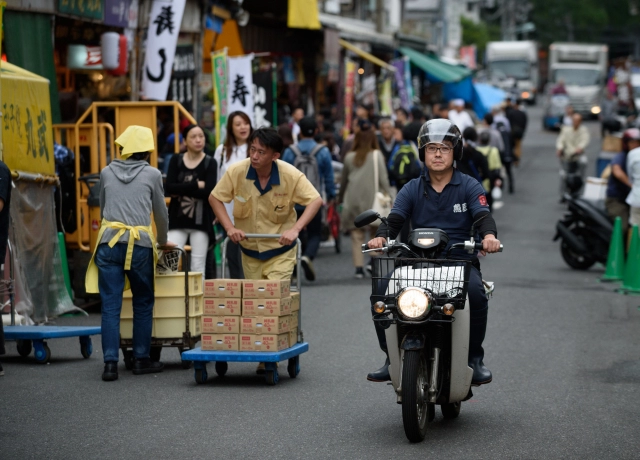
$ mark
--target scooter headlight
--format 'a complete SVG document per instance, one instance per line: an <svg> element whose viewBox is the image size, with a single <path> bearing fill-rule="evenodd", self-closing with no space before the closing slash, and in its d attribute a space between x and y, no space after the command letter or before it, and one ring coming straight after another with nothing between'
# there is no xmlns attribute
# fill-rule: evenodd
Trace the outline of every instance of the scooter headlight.
<svg viewBox="0 0 640 460"><path fill-rule="evenodd" d="M408 287L400 293L397 299L397 306L400 314L410 320L419 320L426 316L430 310L431 306L431 300L428 293L423 289L416 287Z"/></svg>

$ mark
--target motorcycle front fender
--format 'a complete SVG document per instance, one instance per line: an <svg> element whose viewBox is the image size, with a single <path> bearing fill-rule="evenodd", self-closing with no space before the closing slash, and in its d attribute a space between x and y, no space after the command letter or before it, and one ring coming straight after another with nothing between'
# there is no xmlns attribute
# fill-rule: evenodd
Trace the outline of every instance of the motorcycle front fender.
<svg viewBox="0 0 640 460"><path fill-rule="evenodd" d="M423 349L426 341L425 335L418 333L412 333L410 332L404 337L400 348L406 351L413 350L419 350Z"/></svg>

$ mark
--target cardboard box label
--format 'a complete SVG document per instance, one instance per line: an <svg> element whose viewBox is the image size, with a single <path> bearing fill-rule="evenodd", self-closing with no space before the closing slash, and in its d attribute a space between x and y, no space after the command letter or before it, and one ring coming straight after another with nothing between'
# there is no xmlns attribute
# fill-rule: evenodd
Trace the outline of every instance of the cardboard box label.
<svg viewBox="0 0 640 460"><path fill-rule="evenodd" d="M230 298L242 298L242 280L230 279L212 279L204 281L204 293L205 297Z"/></svg>
<svg viewBox="0 0 640 460"><path fill-rule="evenodd" d="M300 310L300 293L298 292L292 292L290 296L291 298L291 312Z"/></svg>
<svg viewBox="0 0 640 460"><path fill-rule="evenodd" d="M291 310L291 298L273 299L250 299L243 299L242 304L244 316L282 316L290 314Z"/></svg>
<svg viewBox="0 0 640 460"><path fill-rule="evenodd" d="M282 350L289 347L289 333L275 335L271 334L240 334L239 338L240 344L240 351L265 351L270 352Z"/></svg>
<svg viewBox="0 0 640 460"><path fill-rule="evenodd" d="M239 339L240 343L239 345L240 351L255 351L255 335L252 335L240 334Z"/></svg>
<svg viewBox="0 0 640 460"><path fill-rule="evenodd" d="M249 299L250 298L287 298L290 294L290 280L244 280L242 283L243 298Z"/></svg>
<svg viewBox="0 0 640 460"><path fill-rule="evenodd" d="M238 334L201 334L201 349L211 351L239 351L239 345Z"/></svg>
<svg viewBox="0 0 640 460"><path fill-rule="evenodd" d="M242 301L238 298L208 298L204 297L204 305L203 309L204 315L211 316L240 316L241 314Z"/></svg>
<svg viewBox="0 0 640 460"><path fill-rule="evenodd" d="M240 331L240 316L202 316L202 332L207 333L223 333L238 334Z"/></svg>

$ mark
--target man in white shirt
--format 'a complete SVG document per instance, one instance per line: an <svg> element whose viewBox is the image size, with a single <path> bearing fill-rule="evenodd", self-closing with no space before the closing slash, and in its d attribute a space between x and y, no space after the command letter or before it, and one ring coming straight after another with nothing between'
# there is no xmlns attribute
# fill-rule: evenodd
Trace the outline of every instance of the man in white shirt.
<svg viewBox="0 0 640 460"><path fill-rule="evenodd" d="M300 106L294 109L292 116L292 126L291 124L292 131L292 135L294 143L298 143L299 139L298 139L300 132L300 128L299 123L302 118L304 118L304 111Z"/></svg>
<svg viewBox="0 0 640 460"><path fill-rule="evenodd" d="M464 132L467 127L474 127L473 121L471 117L464 109L464 100L460 99L455 99L453 102L454 108L448 112L448 116L449 120L455 124L459 128L460 132Z"/></svg>
<svg viewBox="0 0 640 460"><path fill-rule="evenodd" d="M563 126L556 143L557 153L561 163L561 201L563 201L566 188L565 177L570 173L577 173L584 179L587 163L587 158L585 154L585 150L589 143L590 139L590 135L588 130L582 123L582 116L575 112L572 116L572 126Z"/></svg>

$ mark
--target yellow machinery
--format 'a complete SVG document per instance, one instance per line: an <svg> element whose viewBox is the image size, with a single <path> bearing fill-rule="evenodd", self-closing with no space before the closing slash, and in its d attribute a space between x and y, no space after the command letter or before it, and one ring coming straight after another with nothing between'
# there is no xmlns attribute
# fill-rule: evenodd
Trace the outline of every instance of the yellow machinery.
<svg viewBox="0 0 640 460"><path fill-rule="evenodd" d="M172 101L144 101L142 102L94 102L74 124L59 124L53 126L55 141L73 150L75 155L76 205L77 230L72 234L66 234L67 248L90 252L94 249L100 224L100 213L99 204L96 200L97 190L92 193L92 187L97 184L100 171L112 160L121 156L113 141L130 125L141 125L151 129L157 142L157 108L170 107L173 115L175 140L174 151L179 152L179 120L181 116L195 124L195 120L191 115L180 103ZM102 121L105 111L112 111L115 118L114 125ZM152 152L149 162L152 166L158 167L158 153L157 149ZM85 162L84 168L80 168L83 154Z"/></svg>

